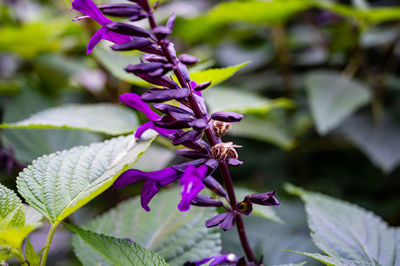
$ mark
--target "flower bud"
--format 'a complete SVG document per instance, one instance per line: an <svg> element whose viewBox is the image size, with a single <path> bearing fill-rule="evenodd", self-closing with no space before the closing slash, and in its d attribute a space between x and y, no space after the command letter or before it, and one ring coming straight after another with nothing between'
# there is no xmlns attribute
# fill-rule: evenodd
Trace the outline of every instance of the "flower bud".
<svg viewBox="0 0 400 266"><path fill-rule="evenodd" d="M232 112L216 112L211 115L211 118L214 120L225 122L230 122L228 123L235 122L239 122L243 117L243 115L238 113Z"/></svg>
<svg viewBox="0 0 400 266"><path fill-rule="evenodd" d="M136 3L144 9L144 10L149 11L150 9L150 7L148 3L148 0L127 0L135 3Z"/></svg>
<svg viewBox="0 0 400 266"><path fill-rule="evenodd" d="M167 64L168 62L168 61L165 57L157 55L151 54L143 54L143 59L150 62L157 62Z"/></svg>
<svg viewBox="0 0 400 266"><path fill-rule="evenodd" d="M162 103L160 104L153 104L153 107L165 114L169 114L174 113L174 114L178 113L187 114L194 116L194 115L193 111L187 108L187 109L167 104Z"/></svg>
<svg viewBox="0 0 400 266"><path fill-rule="evenodd" d="M275 196L276 192L275 191L270 191L270 192L251 194L246 196L245 199L246 200L251 202L251 203L268 206L276 206L280 205L279 201L277 200Z"/></svg>
<svg viewBox="0 0 400 266"><path fill-rule="evenodd" d="M125 35L140 37L148 37L150 36L149 32L139 27L132 25L120 22L113 22L106 24L107 29L114 32Z"/></svg>
<svg viewBox="0 0 400 266"><path fill-rule="evenodd" d="M213 198L209 196L202 195L198 195L192 200L191 205L197 206L208 207L219 207L223 206L223 204L220 200Z"/></svg>
<svg viewBox="0 0 400 266"><path fill-rule="evenodd" d="M211 81L209 81L207 82L201 83L196 85L194 88L195 91L201 91L207 88L211 85Z"/></svg>
<svg viewBox="0 0 400 266"><path fill-rule="evenodd" d="M101 5L97 7L102 11L103 14L118 17L128 17L136 15L140 13L141 9L139 6L130 4L104 4L106 5Z"/></svg>
<svg viewBox="0 0 400 266"><path fill-rule="evenodd" d="M174 27L176 16L176 15L174 12L168 19L166 23L166 27L170 29L172 31Z"/></svg>
<svg viewBox="0 0 400 266"><path fill-rule="evenodd" d="M207 176L203 181L203 184L212 191L217 194L223 197L226 197L227 194L225 190L219 182L211 176Z"/></svg>
<svg viewBox="0 0 400 266"><path fill-rule="evenodd" d="M179 61L186 65L192 65L200 61L200 59L191 55L187 54L181 54L179 57Z"/></svg>
<svg viewBox="0 0 400 266"><path fill-rule="evenodd" d="M172 135L172 144L174 145L178 145L183 144L187 142L192 142L197 140L200 139L203 133L203 131L201 130L189 130L191 131L187 131L182 134L179 133L177 134Z"/></svg>
<svg viewBox="0 0 400 266"><path fill-rule="evenodd" d="M142 63L133 65L129 65L124 69L128 72L135 73L147 73L156 71L159 69L169 70L172 69L172 65L170 64L166 64L155 62L152 62L148 63Z"/></svg>
<svg viewBox="0 0 400 266"><path fill-rule="evenodd" d="M149 39L141 37L132 37L132 40L128 42L116 44L111 47L113 50L122 51L137 50L144 47L151 45L152 43Z"/></svg>
<svg viewBox="0 0 400 266"><path fill-rule="evenodd" d="M153 31L157 38L157 39L161 40L166 38L168 35L172 33L172 30L170 28L163 26L158 26L154 28L153 27Z"/></svg>
<svg viewBox="0 0 400 266"><path fill-rule="evenodd" d="M188 97L190 93L190 89L175 89L177 90L169 89L156 89L145 93L141 95L142 100L146 102L153 102L158 103L171 100L174 99L180 99Z"/></svg>
<svg viewBox="0 0 400 266"><path fill-rule="evenodd" d="M206 128L207 124L207 122L202 118L198 119L196 119L190 122L189 125L191 127L195 129L200 130Z"/></svg>
<svg viewBox="0 0 400 266"><path fill-rule="evenodd" d="M140 11L142 12L140 12L130 17L129 18L130 21L138 21L140 20L148 17L148 14L144 12Z"/></svg>

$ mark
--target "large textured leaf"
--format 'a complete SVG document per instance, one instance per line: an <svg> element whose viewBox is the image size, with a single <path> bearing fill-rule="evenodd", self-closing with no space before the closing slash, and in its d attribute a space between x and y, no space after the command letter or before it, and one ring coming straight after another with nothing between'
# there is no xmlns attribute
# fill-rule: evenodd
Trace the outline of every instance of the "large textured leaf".
<svg viewBox="0 0 400 266"><path fill-rule="evenodd" d="M308 259L301 255L291 252L286 250L298 250L315 252L318 250L313 244L307 228L305 213L301 202L292 202L279 199L282 205L275 208L276 211L285 223L278 223L259 217L252 215L244 218L246 232L253 250L258 257L263 253L264 261L264 265L277 265L303 262L307 261L307 266L319 266L320 264L312 259ZM223 252L228 253L234 253L240 256L244 255L235 229L222 233L223 247Z"/></svg>
<svg viewBox="0 0 400 266"><path fill-rule="evenodd" d="M288 133L286 129L282 124L278 123L275 118L271 117L258 118L258 117L248 115L244 117L242 121L233 125L231 132L235 135L251 138L261 141L274 144L284 149L290 149L294 147L295 143L292 137Z"/></svg>
<svg viewBox="0 0 400 266"><path fill-rule="evenodd" d="M311 107L312 114L314 118L318 132L321 134L325 134L336 127L360 107L368 103L371 97L371 93L369 89L366 85L346 77L335 72L321 71L311 73L306 76L306 87Z"/></svg>
<svg viewBox="0 0 400 266"><path fill-rule="evenodd" d="M253 204L253 209L252 214L261 217L280 223L283 223L283 221L277 214L274 209L274 207L258 205L257 204ZM257 192L244 188L235 188L236 195L238 200L243 200L245 196L253 193L257 193Z"/></svg>
<svg viewBox="0 0 400 266"><path fill-rule="evenodd" d="M207 229L204 224L206 220L216 215L215 211L210 208L206 208L192 207L190 211L186 212L181 212L177 209L177 205L180 200L180 196L179 189L171 189L160 192L150 203L151 211L147 214L141 207L139 197L132 199L121 204L83 227L92 231L120 238L128 238L133 240L138 244L145 248L155 252L164 258L171 265L182 265L186 261L196 261L209 256L216 255L220 250L220 234L216 228ZM75 238L73 240L75 251L79 258L94 255L81 239ZM104 266L109 264L100 259L91 265L100 263Z"/></svg>
<svg viewBox="0 0 400 266"><path fill-rule="evenodd" d="M231 66L223 68L213 68L195 72L191 72L190 75L191 79L198 83L201 83L211 81L211 86L215 86L228 79L232 76L238 71L242 68L246 66L249 62L244 62L244 63L233 66Z"/></svg>
<svg viewBox="0 0 400 266"><path fill-rule="evenodd" d="M81 241L85 243L85 248L97 256L91 256L89 253L79 257L84 265L106 265L98 262L95 258L99 256L106 262L110 263L113 265L122 265L120 266L129 265L150 265L159 266L168 265L163 258L151 251L147 250L136 243L128 240L125 240L85 230L70 224L65 225L76 234L74 241Z"/></svg>
<svg viewBox="0 0 400 266"><path fill-rule="evenodd" d="M400 229L391 228L381 218L366 210L356 205L352 204L317 193L310 192L288 185L287 190L292 193L300 196L305 203L308 217L308 221L314 243L325 253L336 260L347 260L360 262L360 265L374 265L391 266L400 265L400 259L399 252L400 248L397 233Z"/></svg>
<svg viewBox="0 0 400 266"><path fill-rule="evenodd" d="M16 157L19 162L27 164L31 163L34 159L40 156L80 145L87 145L91 143L101 141L101 139L96 133L73 130L69 130L17 129L3 129L4 136L4 144L13 148ZM51 102L42 95L35 91L24 87L23 91L7 103L4 113L3 122L8 123L24 119L30 115L44 109L51 107Z"/></svg>
<svg viewBox="0 0 400 266"><path fill-rule="evenodd" d="M315 259L329 266L372 266L376 264L370 264L363 262L352 260L335 258L323 255L317 253L297 252L296 253L304 255Z"/></svg>
<svg viewBox="0 0 400 266"><path fill-rule="evenodd" d="M11 190L0 184L0 259L4 260L17 254L20 253L21 243L26 236L40 224L39 221L42 216L35 213L28 206L26 211L25 207L18 196Z"/></svg>
<svg viewBox="0 0 400 266"><path fill-rule="evenodd" d="M111 186L116 179L122 172L130 167L148 148L154 136L154 131L149 131L144 139L136 142L134 137L131 135L116 138L100 143L93 144L89 146L76 147L72 149L43 156L36 160L22 172L18 175L17 182L18 190L28 203L35 208L50 220L53 224L57 224L70 214L88 202Z"/></svg>
<svg viewBox="0 0 400 266"><path fill-rule="evenodd" d="M47 109L33 115L28 118L18 122L12 123L1 124L0 128L19 128L42 129L76 129L104 133L114 135L124 134L133 132L138 123L135 113L125 107L111 104L102 103L100 104L73 104Z"/></svg>
<svg viewBox="0 0 400 266"><path fill-rule="evenodd" d="M345 135L369 157L372 162L388 173L394 170L400 162L400 125L387 114L378 121L374 121L371 117L364 114L360 114L351 118L345 122L342 128Z"/></svg>
<svg viewBox="0 0 400 266"><path fill-rule="evenodd" d="M242 113L265 113L275 108L289 108L293 107L292 101L288 99L282 98L272 100L253 93L249 92L245 90L233 89L222 87L217 87L205 91L204 94L205 99L210 112L210 113L218 111L234 111Z"/></svg>

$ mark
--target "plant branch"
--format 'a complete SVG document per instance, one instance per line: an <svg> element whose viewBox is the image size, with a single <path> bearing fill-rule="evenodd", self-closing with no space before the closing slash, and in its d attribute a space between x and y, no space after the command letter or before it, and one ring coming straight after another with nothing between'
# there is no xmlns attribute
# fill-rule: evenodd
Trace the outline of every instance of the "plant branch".
<svg viewBox="0 0 400 266"><path fill-rule="evenodd" d="M186 81L183 75L179 69L177 60L173 57L167 47L168 43L162 40L157 42L161 47L165 56L169 62L174 65L174 72L181 86L185 88L189 88L191 90L191 94L187 97L197 119L198 118L202 118L208 121L208 117L204 117L195 99L192 88L190 86ZM229 198L230 204L233 210L237 210L236 203L237 203L232 180L228 166L225 161L220 161L219 166L223 180L225 184ZM236 217L236 224L239 236L241 243L246 255L247 259L251 262L257 262L246 235L244 224L242 218L239 213ZM214 134L208 126L205 130L205 134L207 139L211 146L213 146L218 143L218 141ZM157 25L154 19L151 9L148 13L148 17L151 29L154 29Z"/></svg>
<svg viewBox="0 0 400 266"><path fill-rule="evenodd" d="M49 231L43 251L40 263L40 266L45 266L46 264L47 259L50 247L55 231L56 228L58 224L56 221L54 224L52 224L49 230Z"/></svg>

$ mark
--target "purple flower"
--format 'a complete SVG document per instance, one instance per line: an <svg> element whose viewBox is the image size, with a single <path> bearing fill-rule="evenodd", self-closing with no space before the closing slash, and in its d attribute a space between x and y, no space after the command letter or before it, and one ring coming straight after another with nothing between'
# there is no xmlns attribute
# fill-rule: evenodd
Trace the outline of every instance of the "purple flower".
<svg viewBox="0 0 400 266"><path fill-rule="evenodd" d="M234 226L236 218L236 212L226 212L217 215L214 217L206 221L206 227L211 227L218 226L225 231L230 230Z"/></svg>
<svg viewBox="0 0 400 266"><path fill-rule="evenodd" d="M140 138L143 133L148 129L152 129L156 131L163 136L167 136L171 134L176 133L176 130L165 129L156 126L153 122L159 119L160 115L151 110L148 104L144 102L139 95L132 93L126 93L119 96L122 103L142 112L147 116L150 121L147 122L142 125L136 130L135 135L136 138Z"/></svg>
<svg viewBox="0 0 400 266"><path fill-rule="evenodd" d="M202 165L196 168L195 166L189 165L179 183L182 185L181 195L182 193L182 199L177 208L181 211L187 211L190 209L190 205L192 201L197 195L205 186L202 182L206 175L208 170L206 165Z"/></svg>
<svg viewBox="0 0 400 266"><path fill-rule="evenodd" d="M163 187L173 182L181 177L183 173L174 169L173 167L169 167L164 169L152 172L143 172L139 170L132 169L125 172L120 176L113 185L113 188L119 189L128 185L145 180L144 184L142 188L141 197L141 205L147 212L151 210L148 206L151 199L159 192L159 188Z"/></svg>
<svg viewBox="0 0 400 266"><path fill-rule="evenodd" d="M113 22L113 21L104 16L96 5L90 0L74 0L72 3L72 8L84 14L93 19L102 26L92 37L88 43L87 54L90 54L94 48L98 43L101 39L105 39L115 43L124 43L130 41L130 37L119 34L111 31L106 28L105 25Z"/></svg>
<svg viewBox="0 0 400 266"><path fill-rule="evenodd" d="M196 266L205 265L203 264L209 263L208 266L225 265L235 265L238 260L237 256L236 255L231 253L232 254L224 254L218 255L203 259L203 260L196 262L185 263L185 265Z"/></svg>

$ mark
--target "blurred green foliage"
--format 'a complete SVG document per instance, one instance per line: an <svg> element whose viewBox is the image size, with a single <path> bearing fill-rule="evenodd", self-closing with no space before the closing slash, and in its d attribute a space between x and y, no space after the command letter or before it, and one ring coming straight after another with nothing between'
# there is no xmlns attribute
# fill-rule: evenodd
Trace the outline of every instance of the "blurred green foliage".
<svg viewBox="0 0 400 266"><path fill-rule="evenodd" d="M174 11L178 16L172 37L179 53L191 53L201 58L205 64L218 70L204 70L204 65L191 70L193 79L198 82L214 80L216 84L223 81L222 85L209 88L204 94L210 110L231 110L246 113L242 123L234 125L231 134L227 139L244 146L238 152L245 165L232 170L235 182L258 191L277 189L279 197L286 197L281 185L286 181L357 203L381 216L392 225L400 225L400 171L398 166L400 162L400 63L400 8L397 1L384 0L364 1L303 0L244 1L177 0L162 2L157 12L161 21ZM123 71L125 65L137 63L140 57L138 53L116 53L111 51L106 42L96 48L92 55L85 54L88 38L98 28L88 20L76 22L71 21L77 14L70 11L69 1L39 0L4 1L0 8L0 96L2 123L11 123L23 120L40 111L69 104L118 103L118 94L130 91L141 93L148 84ZM51 130L1 129L1 183L13 189L18 172L38 156L80 145L84 145L106 139L109 135L72 130ZM268 233L271 240L264 245L258 236L261 218L250 218L250 235L265 254L273 248L313 251L299 246L312 246L302 214L297 212L301 205L284 201L278 212L285 212L286 207L294 210L282 215L283 220L289 221L289 227L279 224L271 225ZM87 217L111 208L118 202L139 192L137 185L118 191L108 191L71 219L79 223ZM162 146L155 146L158 150L138 164L145 170L164 167L170 161L180 161ZM278 264L285 255L266 255L267 261ZM234 247L228 233L224 246ZM293 259L286 262L302 261L300 255ZM68 259L74 264L73 255L69 254ZM246 66L237 65L250 60ZM138 113L138 119L143 122L143 118ZM138 125L132 122L132 130Z"/></svg>

